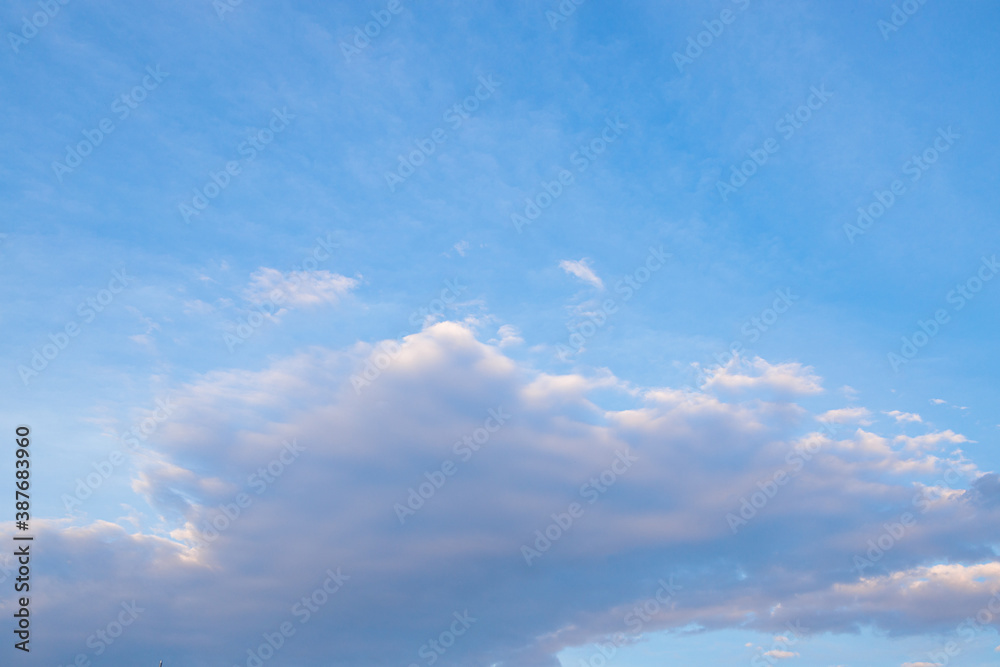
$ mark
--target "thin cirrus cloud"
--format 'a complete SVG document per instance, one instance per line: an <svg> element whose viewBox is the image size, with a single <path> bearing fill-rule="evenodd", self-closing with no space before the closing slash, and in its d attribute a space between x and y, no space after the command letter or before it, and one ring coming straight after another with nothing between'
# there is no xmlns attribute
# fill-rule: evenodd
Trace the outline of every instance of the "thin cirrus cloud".
<svg viewBox="0 0 1000 667"><path fill-rule="evenodd" d="M358 286L359 280L324 270L308 271L293 271L285 273L273 268L261 267L250 276L250 281L244 292L245 298L250 302L258 305L270 302L278 303L285 307L314 306L325 304L336 304L347 294Z"/></svg>
<svg viewBox="0 0 1000 667"><path fill-rule="evenodd" d="M587 259L579 260L561 260L558 266L568 274L572 275L585 282L601 290L605 289L603 282L596 274L590 265Z"/></svg>
<svg viewBox="0 0 1000 667"><path fill-rule="evenodd" d="M138 461L132 490L155 510L138 531L105 521L43 522L48 595L37 603L58 630L38 657L56 660L81 648L94 622L133 597L148 612L129 636L184 664L243 664L247 647L291 617L292 606L338 568L350 578L280 651L288 663L320 660L334 644L344 664L397 665L420 661L419 648L466 612L475 620L467 636L439 657L438 664L558 665L557 653L626 630L627 613L669 577L680 586L671 606L652 618L643 631L700 627L778 632L798 620L812 633L851 633L862 624L900 635L949 630L985 602L1000 583L990 544L1000 525L1000 484L965 458L958 433L928 432L917 445L859 429L841 434L802 431L816 419L795 401L822 391L822 378L801 364L772 364L762 358L720 369L700 391L635 386L608 373L545 374L508 357L501 345L482 342L471 325L446 320L407 337L361 396L348 379L383 347L310 348L258 370L216 370L177 390L175 416L150 439L150 455ZM855 562L904 511L916 516L914 528L860 573ZM726 520L781 470L788 481L735 532ZM584 513L548 545L538 537L576 501ZM503 422L476 449L461 448L493 415ZM915 491L933 489L926 513L914 508ZM581 496L582 484L604 478L604 491ZM233 511L240 493L251 501L227 522L218 518ZM86 609L70 603L86 591L93 601ZM601 407L609 390L625 405ZM280 459L290 441L302 452ZM416 507L401 520L396 505ZM810 458L789 458L807 446ZM526 545L540 553L527 563ZM211 522L227 527L212 537ZM639 463L622 469L623 455ZM269 483L258 475L272 466ZM73 569L57 566L71 556Z"/></svg>

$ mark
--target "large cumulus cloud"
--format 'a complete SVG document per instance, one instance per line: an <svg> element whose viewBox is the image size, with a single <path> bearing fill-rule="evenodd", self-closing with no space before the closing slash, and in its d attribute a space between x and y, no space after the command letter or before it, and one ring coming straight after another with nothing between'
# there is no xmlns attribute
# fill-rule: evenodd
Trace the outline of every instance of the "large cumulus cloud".
<svg viewBox="0 0 1000 667"><path fill-rule="evenodd" d="M400 348L362 345L339 351L313 348L259 371L219 370L180 390L174 419L160 429L132 484L153 511L143 531L133 532L113 522L46 522L37 613L57 621L41 657L64 662L86 649L87 636L114 618L122 601L137 600L145 611L115 648L118 659L147 659L150 652L190 665L246 664L246 650L288 620L296 629L270 664L426 665L427 642L456 625L455 613L476 619L437 660L438 665L554 665L558 650L636 628L628 610L655 595L662 579L677 583L677 594L641 625L643 631L687 627L781 630L791 621L817 631L850 632L870 623L895 634L948 630L983 606L1000 582L992 536L1000 526L999 484L962 456L960 434L932 431L912 437L870 431L870 420L830 419L833 403L814 416L796 403L797 397L822 395L822 380L811 367L740 359L714 371L699 392L631 385L607 371L552 375L525 368L461 323L442 322L406 338ZM303 624L292 608L338 571L347 578ZM382 368L366 385L350 382L371 354ZM600 398L610 391L627 409L605 409ZM841 414L869 415L855 407Z"/></svg>

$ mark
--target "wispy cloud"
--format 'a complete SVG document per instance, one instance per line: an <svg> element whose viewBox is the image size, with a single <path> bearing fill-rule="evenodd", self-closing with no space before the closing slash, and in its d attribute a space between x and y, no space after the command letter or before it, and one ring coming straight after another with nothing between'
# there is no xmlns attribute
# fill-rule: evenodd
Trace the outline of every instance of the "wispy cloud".
<svg viewBox="0 0 1000 667"><path fill-rule="evenodd" d="M588 283L599 289L604 289L603 281L599 278L591 267L587 259L579 260L562 260L559 265L567 274L572 275L587 283Z"/></svg>
<svg viewBox="0 0 1000 667"><path fill-rule="evenodd" d="M347 277L324 270L312 271L296 271L284 273L272 268L262 267L253 273L244 294L245 298L252 304L279 303L286 307L307 306L315 306L323 304L336 304L346 295L357 287L359 283L358 279Z"/></svg>

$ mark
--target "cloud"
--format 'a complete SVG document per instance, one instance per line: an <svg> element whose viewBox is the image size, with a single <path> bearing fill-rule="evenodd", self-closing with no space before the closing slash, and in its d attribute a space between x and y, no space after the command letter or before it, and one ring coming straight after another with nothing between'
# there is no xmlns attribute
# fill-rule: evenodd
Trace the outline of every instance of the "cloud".
<svg viewBox="0 0 1000 667"><path fill-rule="evenodd" d="M184 309L183 312L188 315L202 315L211 314L216 309L211 305L198 299L194 299L183 302Z"/></svg>
<svg viewBox="0 0 1000 667"><path fill-rule="evenodd" d="M948 402L943 399L933 398L935 399L930 399L930 402L938 405L945 404Z"/></svg>
<svg viewBox="0 0 1000 667"><path fill-rule="evenodd" d="M767 657L778 659L785 659L799 656L799 653L778 649L774 649L766 652L763 655Z"/></svg>
<svg viewBox="0 0 1000 667"><path fill-rule="evenodd" d="M499 328L497 334L500 339L492 339L489 343L498 345L501 349L512 346L523 344L524 340L521 336L518 328L512 325L506 324Z"/></svg>
<svg viewBox="0 0 1000 667"><path fill-rule="evenodd" d="M326 303L334 304L359 285L359 280L350 278L324 270L312 271L296 271L284 273L272 268L262 267L251 275L251 280L244 293L245 298L253 304L278 303L284 307L307 306L314 306Z"/></svg>
<svg viewBox="0 0 1000 667"><path fill-rule="evenodd" d="M868 425L872 423L868 417L872 414L868 409L861 407L845 408L830 410L817 417L818 422L841 424L854 422L864 425Z"/></svg>
<svg viewBox="0 0 1000 667"><path fill-rule="evenodd" d="M457 251L460 256L465 257L467 253L469 247L469 243L463 240L453 245L453 248Z"/></svg>
<svg viewBox="0 0 1000 667"><path fill-rule="evenodd" d="M286 620L301 628L290 610L338 568L350 578L281 650L280 661L308 665L326 660L332 643L344 664L391 665L423 661L417 652L465 612L477 620L437 664L556 665L559 651L628 630L628 612L655 595L660 581L674 576L680 591L642 629L740 628L778 634L800 619L810 633L849 633L866 624L897 635L950 629L988 601L1000 578L990 539L1000 528L999 484L968 466L973 490L957 486L920 513L913 494L944 482L949 460L861 429L838 437L810 430L816 418L793 400L819 393L821 378L797 362L773 365L760 359L714 376L713 391L687 392L663 386L635 386L608 371L547 375L509 358L499 346L481 342L468 325L443 321L405 338L389 357L376 342L337 350L309 348L258 370L216 370L176 389L174 415L145 443L148 453L136 460L132 487L153 511L143 522L37 522L43 590L36 609L54 628L38 658L57 662L82 650L87 636L140 590L145 616L129 630L129 641L180 665L244 664L247 650ZM902 511L916 514L916 525L862 575L851 564ZM735 535L726 519L782 470L785 480ZM360 396L351 386L350 376L380 355L390 360ZM769 401L714 391L723 388L776 390ZM122 643L121 662L143 657ZM541 549L541 556L527 564L523 546ZM571 502L584 511L567 526ZM85 594L91 602L87 609L71 603ZM638 462L621 469L623 451ZM0 613L12 613L11 600L2 600ZM402 521L396 506L413 510ZM302 452L288 455L290 441Z"/></svg>
<svg viewBox="0 0 1000 667"><path fill-rule="evenodd" d="M758 356L750 361L735 355L726 365L706 371L707 378L701 387L711 390L721 390L733 393L744 393L760 390L777 392L788 396L800 396L822 393L821 379L813 373L813 369L794 362L779 364L771 364Z"/></svg>
<svg viewBox="0 0 1000 667"><path fill-rule="evenodd" d="M902 664L901 667L941 667L941 663L934 663L923 661L918 662L907 662Z"/></svg>
<svg viewBox="0 0 1000 667"><path fill-rule="evenodd" d="M891 411L883 411L883 414L891 416L899 423L908 422L913 422L922 423L922 419L919 414L903 412L896 410Z"/></svg>
<svg viewBox="0 0 1000 667"><path fill-rule="evenodd" d="M569 260L562 260L559 265L567 274L573 275L599 289L603 290L604 286L602 281L591 268L587 259L582 259L577 261Z"/></svg>
<svg viewBox="0 0 1000 667"><path fill-rule="evenodd" d="M964 435L958 434L950 430L946 430L941 432L934 432L914 437L900 435L895 437L895 442L900 443L909 449L934 449L945 443L956 444L961 444L969 441Z"/></svg>

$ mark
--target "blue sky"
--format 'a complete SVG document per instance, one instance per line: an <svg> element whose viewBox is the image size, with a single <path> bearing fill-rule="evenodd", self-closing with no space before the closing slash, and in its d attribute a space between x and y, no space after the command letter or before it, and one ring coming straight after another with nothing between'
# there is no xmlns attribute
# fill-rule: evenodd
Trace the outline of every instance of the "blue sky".
<svg viewBox="0 0 1000 667"><path fill-rule="evenodd" d="M1000 643L993 617L967 641L961 626L1000 590L997 383L997 187L997 7L991 3L893 2L483 2L112 2L8 2L0 12L3 35L2 281L3 423L31 425L34 434L33 521L38 538L37 648L24 664L69 664L81 654L96 664L242 664L284 620L297 628L266 665L412 665L438 664L594 666L599 644L626 633L607 664L931 665L950 640L961 649L947 661L993 665ZM146 611L100 656L87 640L133 600ZM291 609L340 569L349 577L304 624ZM582 513L536 561L523 552L575 502ZM638 628L624 619L673 577L681 588ZM773 481L775 490L742 526L726 518ZM891 548L860 572L855 559L888 530ZM443 653L423 647L456 624L465 632ZM204 529L235 503L241 514L216 536ZM626 449L641 462L612 468Z"/></svg>

